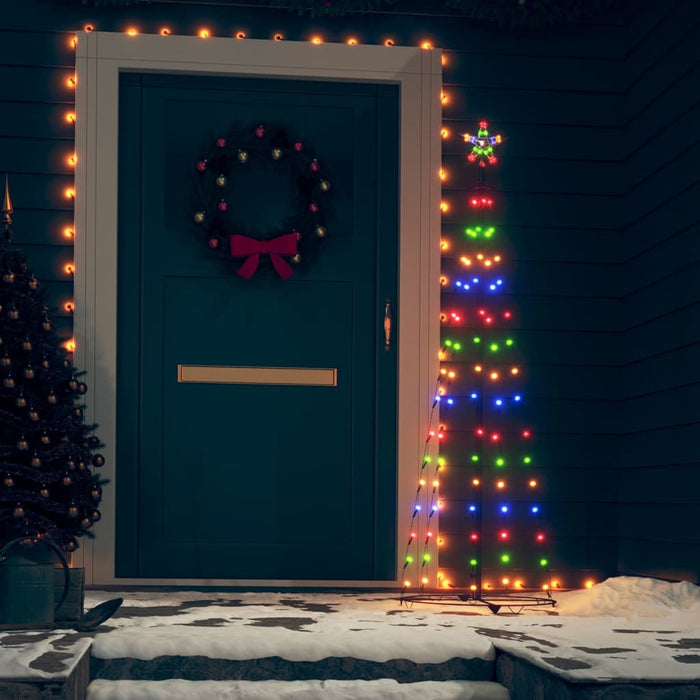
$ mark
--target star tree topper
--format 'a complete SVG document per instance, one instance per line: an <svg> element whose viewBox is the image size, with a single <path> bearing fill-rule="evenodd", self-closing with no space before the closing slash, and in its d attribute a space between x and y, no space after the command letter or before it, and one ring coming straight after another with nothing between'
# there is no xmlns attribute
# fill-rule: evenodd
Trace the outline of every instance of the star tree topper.
<svg viewBox="0 0 700 700"><path fill-rule="evenodd" d="M492 165L497 162L497 158L494 154L494 145L500 144L503 141L501 135L490 136L488 132L488 123L485 121L481 121L476 135L465 133L463 136L465 143L471 143L473 147L471 153L466 157L469 162L478 162L481 167L485 167L487 163Z"/></svg>

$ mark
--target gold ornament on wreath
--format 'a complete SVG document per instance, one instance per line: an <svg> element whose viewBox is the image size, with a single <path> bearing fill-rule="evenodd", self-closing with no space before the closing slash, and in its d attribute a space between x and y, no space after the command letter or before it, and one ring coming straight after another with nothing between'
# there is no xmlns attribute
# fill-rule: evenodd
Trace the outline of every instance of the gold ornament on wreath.
<svg viewBox="0 0 700 700"><path fill-rule="evenodd" d="M332 185L326 168L303 139L278 126L270 127L263 124L253 124L217 137L205 148L195 164L192 217L198 237L215 253L237 262L243 260L236 273L248 280L260 270L270 270L283 279L288 279L297 267L314 262L327 237ZM233 212L229 204L237 182L257 168L268 168L289 178L296 188L296 194L289 215L270 231L251 231L245 222L245 212Z"/></svg>

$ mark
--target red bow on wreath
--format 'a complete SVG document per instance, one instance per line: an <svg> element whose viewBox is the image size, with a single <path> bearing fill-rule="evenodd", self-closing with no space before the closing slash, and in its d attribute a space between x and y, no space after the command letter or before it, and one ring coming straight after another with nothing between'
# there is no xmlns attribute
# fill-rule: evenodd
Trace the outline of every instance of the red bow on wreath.
<svg viewBox="0 0 700 700"><path fill-rule="evenodd" d="M248 257L237 273L247 279L251 278L258 269L260 254L269 254L273 266L280 277L286 280L293 274L293 269L281 256L293 256L297 254L298 233L291 233L282 235L270 240L259 240L241 235L230 235L231 257Z"/></svg>

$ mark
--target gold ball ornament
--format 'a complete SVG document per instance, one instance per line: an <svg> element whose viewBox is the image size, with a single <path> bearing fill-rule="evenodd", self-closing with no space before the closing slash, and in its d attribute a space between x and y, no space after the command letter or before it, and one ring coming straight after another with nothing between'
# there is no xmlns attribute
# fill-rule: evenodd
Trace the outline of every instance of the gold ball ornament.
<svg viewBox="0 0 700 700"><path fill-rule="evenodd" d="M94 487L91 491L91 496L93 500L98 501L101 499L101 491L98 487Z"/></svg>
<svg viewBox="0 0 700 700"><path fill-rule="evenodd" d="M98 468L103 466L105 462L105 458L100 454L95 454L92 458L92 463L94 466Z"/></svg>
<svg viewBox="0 0 700 700"><path fill-rule="evenodd" d="M32 366L30 365L29 365L24 368L23 372L23 376L27 379L33 379L35 376L35 372Z"/></svg>
<svg viewBox="0 0 700 700"><path fill-rule="evenodd" d="M243 164L247 163L249 160L249 155L247 151L241 149L241 150L238 151L237 157L239 162Z"/></svg>
<svg viewBox="0 0 700 700"><path fill-rule="evenodd" d="M52 391L48 394L47 398L47 402L51 405L56 405L57 403L57 395Z"/></svg>
<svg viewBox="0 0 700 700"><path fill-rule="evenodd" d="M49 498L50 494L50 493L46 485L42 485L41 489L40 489L39 493L42 498Z"/></svg>
<svg viewBox="0 0 700 700"><path fill-rule="evenodd" d="M3 282L7 283L8 284L12 284L14 281L14 277L15 279L14 273L10 272L3 273L2 278Z"/></svg>
<svg viewBox="0 0 700 700"><path fill-rule="evenodd" d="M92 522L88 517L84 517L81 521L81 527L84 529L88 529L92 526Z"/></svg>
<svg viewBox="0 0 700 700"><path fill-rule="evenodd" d="M227 178L222 174L221 174L217 176L216 181L216 185L220 187L225 187L227 183Z"/></svg>
<svg viewBox="0 0 700 700"><path fill-rule="evenodd" d="M72 471L76 469L76 462L71 458L69 458L66 463L66 467L70 470Z"/></svg>
<svg viewBox="0 0 700 700"><path fill-rule="evenodd" d="M205 212L200 210L201 211L196 211L194 214L194 221L199 224L203 223L204 222L206 217L206 213Z"/></svg>
<svg viewBox="0 0 700 700"><path fill-rule="evenodd" d="M50 436L45 432L40 436L40 440L41 444L45 445L49 445L51 441L50 440Z"/></svg>
<svg viewBox="0 0 700 700"><path fill-rule="evenodd" d="M33 468L40 468L42 463L40 457L35 453L32 457L30 461L30 466Z"/></svg>
<svg viewBox="0 0 700 700"><path fill-rule="evenodd" d="M330 191L331 187L331 185L329 181L324 179L320 181L319 186L321 190L321 191L326 192Z"/></svg>
<svg viewBox="0 0 700 700"><path fill-rule="evenodd" d="M83 412L82 408L78 407L75 407L74 412L74 417L78 419L82 419L83 417Z"/></svg>
<svg viewBox="0 0 700 700"><path fill-rule="evenodd" d="M38 422L40 418L39 413L35 408L30 408L28 415L31 421L36 422Z"/></svg>
<svg viewBox="0 0 700 700"><path fill-rule="evenodd" d="M15 307L13 307L8 310L8 318L11 320L18 320L20 316L18 309Z"/></svg>
<svg viewBox="0 0 700 700"><path fill-rule="evenodd" d="M94 522L98 522L101 518L101 514L99 510L95 509L93 509L88 515L88 517Z"/></svg>
<svg viewBox="0 0 700 700"><path fill-rule="evenodd" d="M299 264L301 261L301 255L298 253L291 258L292 263Z"/></svg>
<svg viewBox="0 0 700 700"><path fill-rule="evenodd" d="M12 362L11 358L7 355L5 355L0 358L0 366L5 367L10 367L12 363Z"/></svg>
<svg viewBox="0 0 700 700"><path fill-rule="evenodd" d="M77 518L79 515L79 511L78 507L73 504L71 504L68 509L68 516L72 518Z"/></svg>
<svg viewBox="0 0 700 700"><path fill-rule="evenodd" d="M27 406L27 402L26 398L23 393L20 393L16 399L14 404L18 407L22 408Z"/></svg>
<svg viewBox="0 0 700 700"><path fill-rule="evenodd" d="M86 463L84 461L80 460L78 463L78 470L81 471L85 471L85 470L87 467Z"/></svg>
<svg viewBox="0 0 700 700"><path fill-rule="evenodd" d="M271 151L271 155L274 160L280 160L282 157L282 150L279 148L273 148Z"/></svg>
<svg viewBox="0 0 700 700"><path fill-rule="evenodd" d="M3 379L3 385L4 387L9 389L13 389L16 385L14 378L10 375L9 375L4 378Z"/></svg>
<svg viewBox="0 0 700 700"><path fill-rule="evenodd" d="M315 234L320 238L326 237L327 231L324 226L318 225L315 228Z"/></svg>
<svg viewBox="0 0 700 700"><path fill-rule="evenodd" d="M24 518L25 516L25 511L23 507L19 504L13 509L13 516L18 519Z"/></svg>
<svg viewBox="0 0 700 700"><path fill-rule="evenodd" d="M3 483L6 488L12 488L14 485L14 480L10 475L6 475L3 480Z"/></svg>
<svg viewBox="0 0 700 700"><path fill-rule="evenodd" d="M44 356L42 359L41 364L43 368L48 369L50 368L50 362L48 357Z"/></svg>
<svg viewBox="0 0 700 700"><path fill-rule="evenodd" d="M32 344L29 338L25 336L25 338L22 342L21 346L23 350L28 352L32 350Z"/></svg>
<svg viewBox="0 0 700 700"><path fill-rule="evenodd" d="M70 486L72 483L72 477L67 474L62 477L62 484L65 486Z"/></svg>
<svg viewBox="0 0 700 700"><path fill-rule="evenodd" d="M31 277L27 284L30 290L35 291L38 289L39 285L39 280L35 277Z"/></svg>
<svg viewBox="0 0 700 700"><path fill-rule="evenodd" d="M29 443L25 437L21 436L17 442L16 444L17 448L21 451L25 451L29 449Z"/></svg>
<svg viewBox="0 0 700 700"><path fill-rule="evenodd" d="M63 547L66 552L71 552L76 551L78 547L78 543L75 539L71 539L68 543L66 543Z"/></svg>
<svg viewBox="0 0 700 700"><path fill-rule="evenodd" d="M77 379L73 378L72 377L69 381L68 385L71 391L76 392L78 391L78 383Z"/></svg>
<svg viewBox="0 0 700 700"><path fill-rule="evenodd" d="M42 327L44 331L49 332L52 330L52 324L50 320L51 319L46 318L42 323Z"/></svg>

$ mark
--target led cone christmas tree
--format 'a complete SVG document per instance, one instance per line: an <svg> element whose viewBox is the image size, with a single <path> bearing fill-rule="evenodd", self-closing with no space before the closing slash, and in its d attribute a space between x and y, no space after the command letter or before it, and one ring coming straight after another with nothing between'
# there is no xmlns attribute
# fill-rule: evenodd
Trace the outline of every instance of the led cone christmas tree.
<svg viewBox="0 0 700 700"><path fill-rule="evenodd" d="M503 138L489 134L487 122L482 121L476 134L464 134L464 141L471 146L466 161L477 168L478 182L468 192L468 218L461 241L443 241L443 255L440 372L416 494L403 571L404 597L413 589L426 587L461 591L456 598L467 602L486 601L494 596L526 589L551 589L547 533L542 521L543 509L540 499L541 480L532 451L533 433L526 419L526 400L522 390L523 368L519 361L514 312L510 306L498 229L493 216L499 205L495 191L486 185L486 173L499 162L495 151ZM463 503L464 513L448 515L451 522L466 523L467 529L456 538L452 531L448 547L442 533L432 536L441 504L437 494L440 474L447 469L443 494L452 509ZM440 552L440 570L434 581L425 573L436 552ZM427 448L435 437L440 443L440 458L432 461ZM552 599L531 599L533 606ZM443 566L443 560L452 562L450 568Z"/></svg>
<svg viewBox="0 0 700 700"><path fill-rule="evenodd" d="M46 302L46 293L28 267L24 253L10 246L11 205L6 181L2 217L4 235L0 241L0 546L24 536L29 541L47 537L68 553L78 548L78 536L91 535L90 528L101 517L97 507L101 499L102 482L90 469L104 465L104 458L94 451L101 446L93 432L95 426L85 424L81 402L88 388L75 373L68 355L54 329Z"/></svg>

